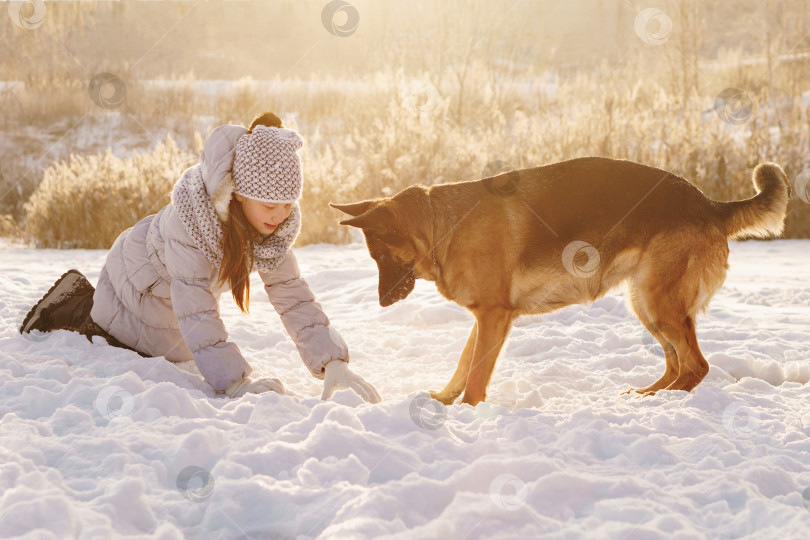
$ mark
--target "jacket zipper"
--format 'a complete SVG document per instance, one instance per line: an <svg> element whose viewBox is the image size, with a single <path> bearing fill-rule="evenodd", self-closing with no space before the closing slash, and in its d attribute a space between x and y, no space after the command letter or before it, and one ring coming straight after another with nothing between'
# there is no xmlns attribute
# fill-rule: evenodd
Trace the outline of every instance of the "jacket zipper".
<svg viewBox="0 0 810 540"><path fill-rule="evenodd" d="M140 293L140 301L142 302L145 296L151 296L153 288L158 284L159 280L157 280Z"/></svg>

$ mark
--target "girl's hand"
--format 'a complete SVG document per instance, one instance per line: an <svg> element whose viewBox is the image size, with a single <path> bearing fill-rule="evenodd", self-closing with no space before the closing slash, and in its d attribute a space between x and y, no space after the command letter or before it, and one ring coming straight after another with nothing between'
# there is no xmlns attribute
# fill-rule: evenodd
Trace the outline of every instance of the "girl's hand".
<svg viewBox="0 0 810 540"><path fill-rule="evenodd" d="M321 397L322 401L328 399L333 395L336 390L348 388L352 389L362 398L367 402L374 403L380 403L381 397L375 388L363 378L350 370L347 362L340 360L332 360L325 365L324 384L323 392Z"/></svg>
<svg viewBox="0 0 810 540"><path fill-rule="evenodd" d="M252 393L257 394L272 391L281 394L286 393L282 382L276 378L263 378L253 381L248 377L246 377L241 380L236 382L223 392L229 397L234 398L241 397L247 393Z"/></svg>

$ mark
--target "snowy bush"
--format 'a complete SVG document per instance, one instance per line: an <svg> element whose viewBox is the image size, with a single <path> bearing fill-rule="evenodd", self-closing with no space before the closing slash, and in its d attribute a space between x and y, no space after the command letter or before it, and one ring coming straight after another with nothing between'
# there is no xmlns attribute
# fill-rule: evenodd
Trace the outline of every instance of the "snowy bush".
<svg viewBox="0 0 810 540"><path fill-rule="evenodd" d="M0 216L0 237L16 237L20 235L17 225L10 214L4 214Z"/></svg>
<svg viewBox="0 0 810 540"><path fill-rule="evenodd" d="M23 237L40 247L53 248L109 248L120 232L133 225L142 218L155 212L170 201L170 192L179 172L198 161L196 155L178 148L170 135L149 153L136 152L129 158L117 158L109 150L103 154L88 156L71 155L69 159L57 162L45 170L43 180L25 205L25 217L22 228Z"/></svg>

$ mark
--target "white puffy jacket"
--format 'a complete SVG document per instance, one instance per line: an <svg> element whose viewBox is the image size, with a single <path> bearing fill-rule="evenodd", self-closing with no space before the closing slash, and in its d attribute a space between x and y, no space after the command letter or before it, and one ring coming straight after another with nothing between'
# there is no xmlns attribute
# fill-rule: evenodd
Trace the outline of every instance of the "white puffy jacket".
<svg viewBox="0 0 810 540"><path fill-rule="evenodd" d="M218 270L204 255L186 231L173 204L168 204L156 214L145 218L119 236L109 252L95 291L91 317L101 327L124 344L150 356L163 356L170 361L179 362L193 359L203 377L216 390L223 390L253 371L235 343L230 342L219 312L219 296L228 290L217 286ZM297 347L302 360L316 378L323 379L324 365L334 359L349 360L348 348L339 333L331 327L328 319L315 299L308 285L301 277L295 256L290 249L281 265L271 272L259 272L269 299ZM240 131L217 128L207 140L202 159L203 168L210 159L208 171L212 183L216 184L213 163L224 171L230 167L222 165L221 154L233 148ZM215 192L212 184L209 194Z"/></svg>

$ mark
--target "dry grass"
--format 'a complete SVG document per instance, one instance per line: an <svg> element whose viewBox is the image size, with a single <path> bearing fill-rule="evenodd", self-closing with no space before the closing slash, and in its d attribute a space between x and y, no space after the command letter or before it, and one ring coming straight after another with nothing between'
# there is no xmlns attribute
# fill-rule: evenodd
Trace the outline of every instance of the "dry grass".
<svg viewBox="0 0 810 540"><path fill-rule="evenodd" d="M529 74L506 90L494 87L493 79L481 65L468 71L463 115L459 118L458 89L451 85L437 89L426 79L407 78L400 72L377 74L351 84L327 79L265 83L243 80L215 99L220 122L242 120L265 108L279 113L287 125L301 131L307 143L303 152L305 186L303 199L304 225L298 244L347 241L349 232L336 225L340 215L328 207L328 202L344 202L393 194L409 185L479 178L489 163L500 160L520 169L586 155L599 155L631 159L670 170L689 179L712 198L720 200L740 199L754 194L749 177L754 166L765 159L781 163L791 178L809 166L810 120L798 97L768 98L766 90L751 94L751 115L738 125L723 121L713 108L714 96L677 96L654 82L640 80L630 87L618 74L580 76L559 84ZM191 153L179 150L170 138L149 153L122 160L108 154L87 157L75 156L51 166L25 208L24 237L40 246L108 248L118 233L168 202L168 193L185 166L195 159ZM196 100L188 82L176 91L161 89L150 101L158 114L194 113ZM797 200L792 202L787 237L810 237L809 205Z"/></svg>
<svg viewBox="0 0 810 540"><path fill-rule="evenodd" d="M179 149L170 136L149 153L134 153L132 157L123 159L113 156L111 152L87 157L72 155L68 160L55 163L45 170L42 182L25 205L26 214L22 234L25 240L43 248L109 248L120 232L133 225L140 219L155 212L170 201L170 192L177 173L195 162L194 154Z"/></svg>

